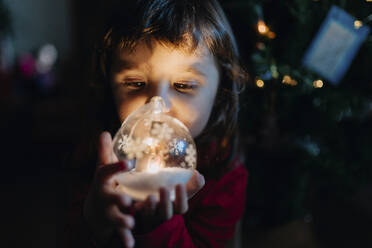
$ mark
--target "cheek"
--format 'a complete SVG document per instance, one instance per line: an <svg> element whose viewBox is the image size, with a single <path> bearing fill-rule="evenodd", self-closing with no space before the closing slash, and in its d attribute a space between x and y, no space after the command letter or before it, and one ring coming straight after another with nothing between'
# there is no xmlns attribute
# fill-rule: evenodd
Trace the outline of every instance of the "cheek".
<svg viewBox="0 0 372 248"><path fill-rule="evenodd" d="M189 128L193 138L197 137L204 129L206 126L209 119L210 113L211 112L209 106L207 105L201 105L199 108L195 109L194 108L195 118Z"/></svg>
<svg viewBox="0 0 372 248"><path fill-rule="evenodd" d="M124 97L117 97L116 99L116 103L118 107L118 112L120 120L122 123L128 116L128 115L132 113L133 111L142 106L146 103L146 99L148 99L144 96L135 96L137 97L129 96L128 95Z"/></svg>
<svg viewBox="0 0 372 248"><path fill-rule="evenodd" d="M191 100L185 101L172 101L172 107L173 111L172 111L171 115L183 122L187 126L190 131L193 138L197 137L203 130L206 126L210 116L214 101L214 94L209 96L205 94Z"/></svg>

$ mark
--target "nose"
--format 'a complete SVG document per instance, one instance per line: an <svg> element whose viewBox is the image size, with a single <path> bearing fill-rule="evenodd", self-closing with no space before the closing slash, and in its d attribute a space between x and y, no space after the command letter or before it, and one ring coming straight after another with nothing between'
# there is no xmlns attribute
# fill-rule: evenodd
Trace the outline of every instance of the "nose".
<svg viewBox="0 0 372 248"><path fill-rule="evenodd" d="M170 110L171 108L170 83L168 82L162 81L164 82L160 82L153 86L153 90L152 90L148 100L148 102L150 101L152 97L157 96L161 97L163 100L167 109Z"/></svg>

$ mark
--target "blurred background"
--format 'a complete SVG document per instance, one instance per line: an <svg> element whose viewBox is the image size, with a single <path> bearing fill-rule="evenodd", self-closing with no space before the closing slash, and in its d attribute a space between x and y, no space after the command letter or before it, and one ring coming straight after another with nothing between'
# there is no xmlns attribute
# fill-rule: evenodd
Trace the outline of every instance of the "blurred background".
<svg viewBox="0 0 372 248"><path fill-rule="evenodd" d="M372 247L372 35L366 31L372 27L372 0L287 0L283 1L265 0L221 0L238 40L242 57L251 78L241 98L241 125L247 165L250 175L247 191L246 213L241 226L241 247ZM63 212L66 208L71 181L79 179L80 169L69 166L79 141L84 109L83 92L86 81L94 35L101 16L110 1L34 0L0 0L0 98L4 186L3 192L6 211L4 219L10 234L1 241L9 245L4 247L19 247L26 244L30 247L54 247L63 221ZM323 24L333 6L337 6L339 12L330 17L338 23L337 30ZM316 65L341 67L338 80L332 77L333 70L319 70ZM327 54L328 64L316 54Z"/></svg>

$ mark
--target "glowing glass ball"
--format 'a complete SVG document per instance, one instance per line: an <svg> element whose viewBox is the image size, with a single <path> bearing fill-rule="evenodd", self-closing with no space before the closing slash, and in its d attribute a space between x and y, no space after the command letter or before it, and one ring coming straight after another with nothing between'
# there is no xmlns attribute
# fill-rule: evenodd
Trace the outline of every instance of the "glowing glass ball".
<svg viewBox="0 0 372 248"><path fill-rule="evenodd" d="M181 121L166 114L169 110L166 107L161 97L155 95L151 101L133 112L126 119L114 137L113 143L114 143L113 149L115 154L119 160L125 160L131 169L130 171L121 173L115 176L116 181L119 183L116 189L127 194L137 200L144 200L148 195L153 194L158 197L158 191L160 187L165 187L171 189L171 199L174 200L174 186L178 184L186 184L191 177L196 166L197 157L196 154L196 147L192 137L188 129Z"/></svg>

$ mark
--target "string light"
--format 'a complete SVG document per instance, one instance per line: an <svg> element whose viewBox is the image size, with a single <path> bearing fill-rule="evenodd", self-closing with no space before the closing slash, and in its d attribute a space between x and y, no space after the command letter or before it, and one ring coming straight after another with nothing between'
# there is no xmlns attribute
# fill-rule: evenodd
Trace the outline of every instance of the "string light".
<svg viewBox="0 0 372 248"><path fill-rule="evenodd" d="M266 36L266 37L270 39L274 39L276 38L276 34L272 31L270 29L262 19L257 22L257 29L260 35Z"/></svg>
<svg viewBox="0 0 372 248"><path fill-rule="evenodd" d="M265 34L269 32L269 28L268 27L265 23L264 21L260 20L259 22L258 20L257 26L258 32L261 34Z"/></svg>
<svg viewBox="0 0 372 248"><path fill-rule="evenodd" d="M259 20L257 24L257 29L260 34L269 38L269 39L273 39L276 38L276 34L270 30L268 26L267 26L263 20Z"/></svg>
<svg viewBox="0 0 372 248"><path fill-rule="evenodd" d="M286 75L283 77L282 83L286 84L290 82L291 79L290 76Z"/></svg>
<svg viewBox="0 0 372 248"><path fill-rule="evenodd" d="M314 88L322 88L324 84L322 80L315 80L313 83Z"/></svg>
<svg viewBox="0 0 372 248"><path fill-rule="evenodd" d="M282 80L283 85L284 84L287 84L293 86L295 86L299 83L294 79L292 79L289 75L285 75Z"/></svg>
<svg viewBox="0 0 372 248"><path fill-rule="evenodd" d="M355 19L354 24L355 29L358 29L363 26L363 24L360 20L356 20Z"/></svg>
<svg viewBox="0 0 372 248"><path fill-rule="evenodd" d="M270 31L267 33L267 37L271 39L273 39L277 36L276 35L274 32Z"/></svg>
<svg viewBox="0 0 372 248"><path fill-rule="evenodd" d="M260 88L263 88L264 86L264 81L260 79L256 79L256 86Z"/></svg>

